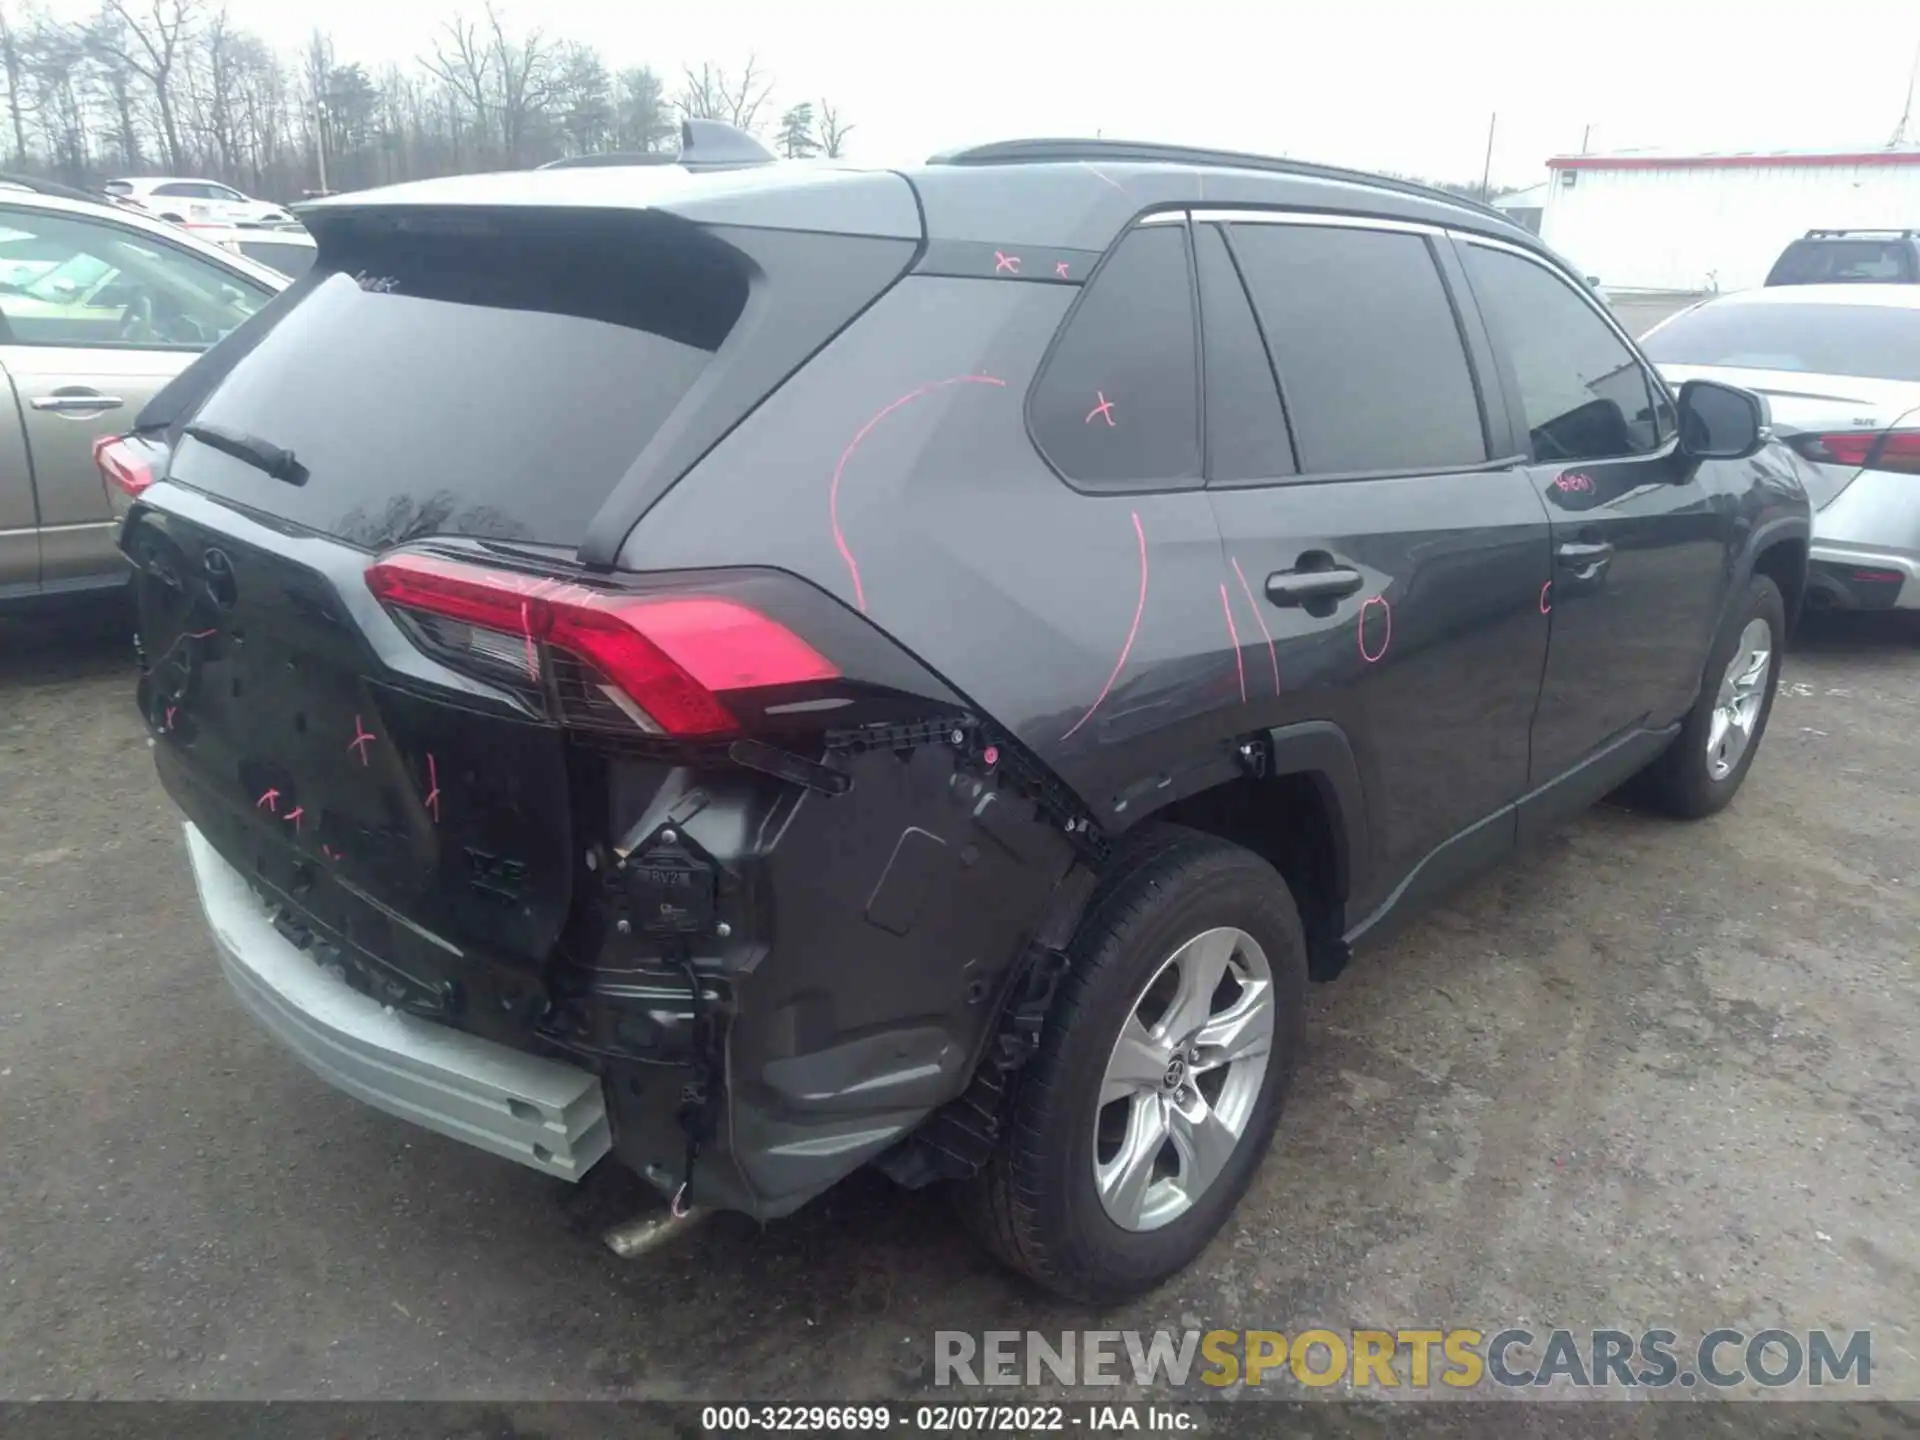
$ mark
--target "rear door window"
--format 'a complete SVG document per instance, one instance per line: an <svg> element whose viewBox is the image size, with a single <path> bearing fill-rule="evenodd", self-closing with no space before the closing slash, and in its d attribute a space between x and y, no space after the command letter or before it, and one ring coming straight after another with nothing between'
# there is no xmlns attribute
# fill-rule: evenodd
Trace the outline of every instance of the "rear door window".
<svg viewBox="0 0 1920 1440"><path fill-rule="evenodd" d="M1637 357L1582 293L1541 263L1475 243L1463 247L1463 263L1495 342L1511 365L1529 432L1533 460L1543 463L1621 458L1651 452L1660 446L1670 425L1663 424L1664 397L1652 383Z"/></svg>
<svg viewBox="0 0 1920 1440"><path fill-rule="evenodd" d="M1201 483L1196 330L1187 232L1184 224L1153 224L1132 230L1102 265L1070 314L1028 401L1031 434L1044 455L1067 480L1085 489L1144 490L1196 487Z"/></svg>
<svg viewBox="0 0 1920 1440"><path fill-rule="evenodd" d="M1488 451L1478 397L1455 313L1427 239L1419 234L1326 225L1234 223L1230 237L1278 371L1303 475L1398 472L1465 467L1487 461Z"/></svg>
<svg viewBox="0 0 1920 1440"><path fill-rule="evenodd" d="M367 548L381 548L424 533L446 533L576 544L606 497L694 385L737 320L748 293L747 267L736 250L681 220L640 212L527 212L464 217L331 217L300 298L236 363L194 418L292 451L311 477L299 487L282 484L211 448L188 442L173 465L174 478Z"/></svg>
<svg viewBox="0 0 1920 1440"><path fill-rule="evenodd" d="M1223 484L1291 477L1298 471L1273 367L1239 274L1219 225L1201 224L1194 231L1204 339L1208 479Z"/></svg>

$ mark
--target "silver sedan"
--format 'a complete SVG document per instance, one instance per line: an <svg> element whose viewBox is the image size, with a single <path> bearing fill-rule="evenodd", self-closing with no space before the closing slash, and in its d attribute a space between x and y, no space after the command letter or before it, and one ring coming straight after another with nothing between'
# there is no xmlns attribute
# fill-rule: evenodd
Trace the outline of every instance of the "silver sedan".
<svg viewBox="0 0 1920 1440"><path fill-rule="evenodd" d="M1920 285L1842 284L1768 288L1717 297L1674 315L1643 336L1641 346L1672 383L1703 377L1743 386L1768 398L1775 433L1805 461L1803 476L1815 508L1808 601L1814 607L1857 609L1920 608Z"/></svg>

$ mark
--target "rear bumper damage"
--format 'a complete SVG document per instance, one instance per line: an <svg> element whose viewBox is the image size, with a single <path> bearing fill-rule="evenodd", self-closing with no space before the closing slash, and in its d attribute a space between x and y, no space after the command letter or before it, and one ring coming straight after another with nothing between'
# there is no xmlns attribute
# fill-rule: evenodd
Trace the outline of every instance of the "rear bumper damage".
<svg viewBox="0 0 1920 1440"><path fill-rule="evenodd" d="M198 895L218 945L223 971L243 1006L319 1077L377 1109L568 1181L578 1179L612 1147L608 1117L599 1078L581 1069L401 1013L349 988L282 935L271 919L275 911L190 823L185 833Z"/></svg>
<svg viewBox="0 0 1920 1440"><path fill-rule="evenodd" d="M510 991L473 947L451 954L424 943L399 956L407 927L388 926L378 946L331 876L213 809L163 753L162 774L195 821L186 827L199 892L235 991L252 1014L325 1080L384 1111L550 1174L576 1180L608 1152L666 1196L768 1219L788 1213L869 1161L911 1185L939 1176L977 1140L972 1113L927 1130L928 1116L977 1102L968 1086L1001 1062L1004 1018L1027 1002L1034 957L1061 943L1086 876L1064 829L969 758L967 744L924 743L844 757L855 795L804 794L747 769L696 771L644 760L621 766L611 832L631 839L599 850L583 871L593 882L564 943L569 958L543 981ZM654 922L664 893L684 899L699 890L663 930ZM384 989L396 964L420 973L417 984ZM413 1009L415 991L449 996L441 1007ZM426 975L424 954L446 967Z"/></svg>

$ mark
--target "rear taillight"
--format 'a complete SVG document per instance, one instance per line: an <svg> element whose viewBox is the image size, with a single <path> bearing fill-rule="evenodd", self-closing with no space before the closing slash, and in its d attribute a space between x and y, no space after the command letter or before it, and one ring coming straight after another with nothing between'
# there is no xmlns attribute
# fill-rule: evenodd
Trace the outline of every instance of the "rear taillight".
<svg viewBox="0 0 1920 1440"><path fill-rule="evenodd" d="M1920 430L1891 430L1887 431L1856 431L1793 436L1790 442L1801 455L1813 462L1858 469L1868 469L1920 474Z"/></svg>
<svg viewBox="0 0 1920 1440"><path fill-rule="evenodd" d="M439 652L465 657L490 673L512 672L532 684L564 680L565 660L587 669L586 680L642 730L679 737L713 737L741 728L722 698L729 693L838 678L840 671L803 639L757 610L729 597L683 593L638 595L514 573L423 554L399 554L377 561L365 574L372 593L413 624L414 633Z"/></svg>
<svg viewBox="0 0 1920 1440"><path fill-rule="evenodd" d="M138 455L124 436L107 436L95 441L93 448L94 460L104 480L130 498L136 498L155 482L155 476L152 470Z"/></svg>

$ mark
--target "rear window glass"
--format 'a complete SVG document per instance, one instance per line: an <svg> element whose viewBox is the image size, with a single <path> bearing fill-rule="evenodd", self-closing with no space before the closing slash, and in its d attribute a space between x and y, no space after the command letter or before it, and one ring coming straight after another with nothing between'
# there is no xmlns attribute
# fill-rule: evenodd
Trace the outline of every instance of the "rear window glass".
<svg viewBox="0 0 1920 1440"><path fill-rule="evenodd" d="M1920 309L1847 305L1749 303L1705 306L1676 316L1644 337L1641 348L1656 363L1744 368L1920 381Z"/></svg>
<svg viewBox="0 0 1920 1440"><path fill-rule="evenodd" d="M576 544L606 497L698 379L741 313L747 292L746 268L737 252L692 225L660 215L532 212L498 217L336 217L321 237L321 260L302 286L305 295L234 366L195 418L201 423L258 437L293 452L310 477L299 487L283 484L203 445L188 443L172 468L175 479L375 550L430 532Z"/></svg>
<svg viewBox="0 0 1920 1440"><path fill-rule="evenodd" d="M1479 404L1457 322L1427 242L1418 235L1361 229L1259 223L1234 225L1232 240L1280 376L1303 475L1382 472L1471 465L1488 459Z"/></svg>
<svg viewBox="0 0 1920 1440"><path fill-rule="evenodd" d="M1198 375L1192 280L1184 225L1142 226L1126 236L1098 272L1071 315L1029 402L1032 435L1051 463L1070 480L1090 488L1146 490L1200 485Z"/></svg>
<svg viewBox="0 0 1920 1440"><path fill-rule="evenodd" d="M1852 240L1803 240L1792 243L1777 262L1766 283L1781 284L1905 282L1915 280L1912 242Z"/></svg>
<svg viewBox="0 0 1920 1440"><path fill-rule="evenodd" d="M238 247L241 253L255 262L266 265L291 278L298 278L306 273L315 263L317 251L314 246L280 242L240 241Z"/></svg>

